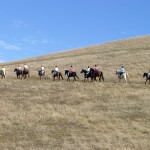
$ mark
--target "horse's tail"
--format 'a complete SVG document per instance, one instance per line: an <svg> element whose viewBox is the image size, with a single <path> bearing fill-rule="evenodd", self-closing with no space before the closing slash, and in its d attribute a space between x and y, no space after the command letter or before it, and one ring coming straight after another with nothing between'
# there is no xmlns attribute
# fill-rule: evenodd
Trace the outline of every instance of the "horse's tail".
<svg viewBox="0 0 150 150"><path fill-rule="evenodd" d="M61 71L59 74L63 81L63 77Z"/></svg>
<svg viewBox="0 0 150 150"><path fill-rule="evenodd" d="M67 75L69 71L67 70L65 70L65 75Z"/></svg>
<svg viewBox="0 0 150 150"><path fill-rule="evenodd" d="M126 75L129 79L131 82L131 80L128 73L126 73Z"/></svg>
<svg viewBox="0 0 150 150"><path fill-rule="evenodd" d="M75 72L75 78L76 76L79 80L79 78Z"/></svg>

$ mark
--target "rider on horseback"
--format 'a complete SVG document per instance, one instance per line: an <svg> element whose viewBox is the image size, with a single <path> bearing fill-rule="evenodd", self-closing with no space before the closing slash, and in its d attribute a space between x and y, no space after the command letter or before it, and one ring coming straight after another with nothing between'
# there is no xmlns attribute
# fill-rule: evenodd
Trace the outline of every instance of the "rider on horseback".
<svg viewBox="0 0 150 150"><path fill-rule="evenodd" d="M70 69L68 73L68 75L74 72L74 69L72 65L71 64Z"/></svg>
<svg viewBox="0 0 150 150"><path fill-rule="evenodd" d="M98 68L96 64L93 68L94 70L94 74L96 74L98 72Z"/></svg>
<svg viewBox="0 0 150 150"><path fill-rule="evenodd" d="M4 66L1 68L1 70L3 74L4 77L6 74L6 70Z"/></svg>
<svg viewBox="0 0 150 150"><path fill-rule="evenodd" d="M52 74L57 75L59 70L57 66L55 66L54 71L54 73Z"/></svg>
<svg viewBox="0 0 150 150"><path fill-rule="evenodd" d="M90 67L88 65L87 73L86 75L87 77L90 72Z"/></svg>
<svg viewBox="0 0 150 150"><path fill-rule="evenodd" d="M18 72L21 72L22 70L21 66L19 64L18 68Z"/></svg>
<svg viewBox="0 0 150 150"><path fill-rule="evenodd" d="M27 72L29 68L28 67L26 63L24 66L24 70L27 70Z"/></svg>
<svg viewBox="0 0 150 150"><path fill-rule="evenodd" d="M125 73L125 69L123 65L120 70L120 74L119 72L120 78L122 74L123 75Z"/></svg>
<svg viewBox="0 0 150 150"><path fill-rule="evenodd" d="M44 68L41 64L41 68L39 70L39 76L41 72L43 75L45 72Z"/></svg>

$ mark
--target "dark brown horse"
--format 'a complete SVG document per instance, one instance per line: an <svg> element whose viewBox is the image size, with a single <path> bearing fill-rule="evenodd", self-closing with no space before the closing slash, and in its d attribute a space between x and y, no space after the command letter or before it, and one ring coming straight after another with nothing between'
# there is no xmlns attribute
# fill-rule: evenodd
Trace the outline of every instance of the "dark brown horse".
<svg viewBox="0 0 150 150"><path fill-rule="evenodd" d="M22 73L22 75L24 78L25 80L28 76L29 79L29 70L28 69L24 69Z"/></svg>
<svg viewBox="0 0 150 150"><path fill-rule="evenodd" d="M91 71L87 72L89 71L82 69L80 73L84 73L84 83L87 79L88 82L90 77L91 79Z"/></svg>
<svg viewBox="0 0 150 150"><path fill-rule="evenodd" d="M16 68L15 67L14 72L16 72L17 79L22 78L22 70L20 70Z"/></svg>
<svg viewBox="0 0 150 150"><path fill-rule="evenodd" d="M150 76L148 76L148 73L145 73L143 74L143 78L146 77L145 85L148 80L149 80L149 85L150 83Z"/></svg>
<svg viewBox="0 0 150 150"><path fill-rule="evenodd" d="M63 77L61 72L55 72L53 69L51 72L53 75L53 81L55 81L55 78L56 76L59 81L61 77L62 81L63 79Z"/></svg>
<svg viewBox="0 0 150 150"><path fill-rule="evenodd" d="M74 78L73 81L76 81L76 76L79 80L79 78L76 73L77 72L69 72L69 70L65 70L65 75L67 75L68 79L67 77L67 81L70 81L70 77L73 77Z"/></svg>
<svg viewBox="0 0 150 150"><path fill-rule="evenodd" d="M100 82L102 79L104 82L104 78L103 73L102 71L95 70L92 68L90 68L91 76L91 80L94 81L92 80L96 81L97 76Z"/></svg>

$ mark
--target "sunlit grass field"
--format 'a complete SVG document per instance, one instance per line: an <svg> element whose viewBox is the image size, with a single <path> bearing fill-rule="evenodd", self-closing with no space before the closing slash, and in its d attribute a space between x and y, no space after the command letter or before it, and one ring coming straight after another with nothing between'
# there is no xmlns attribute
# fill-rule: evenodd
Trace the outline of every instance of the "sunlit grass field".
<svg viewBox="0 0 150 150"><path fill-rule="evenodd" d="M143 73L149 70L150 46L150 36L129 39L107 43L59 53L46 55L34 58L4 64L7 71L6 79L0 79L0 149L29 150L79 150L150 150L150 84L144 85ZM100 70L104 72L105 82L83 82L83 76L80 72L82 68L87 69L87 66L93 67L96 63ZM30 78L26 79L17 79L13 69L19 65L23 66L26 62L31 72ZM116 69L119 69L123 64L131 78L127 85L123 81L119 82L115 73ZM72 64L80 79L75 82L71 81L67 82L67 78L64 74L64 70L69 68ZM51 71L56 65L58 66L63 75L64 80L57 81L53 81ZM40 80L38 76L38 70L42 64L45 68L46 72L46 79Z"/></svg>

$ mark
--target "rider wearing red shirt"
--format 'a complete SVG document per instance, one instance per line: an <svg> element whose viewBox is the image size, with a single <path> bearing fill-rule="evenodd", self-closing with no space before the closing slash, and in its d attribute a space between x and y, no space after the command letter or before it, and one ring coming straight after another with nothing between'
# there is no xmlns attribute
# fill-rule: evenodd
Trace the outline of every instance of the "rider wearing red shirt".
<svg viewBox="0 0 150 150"><path fill-rule="evenodd" d="M75 72L74 71L74 67L73 69L72 65L69 71L71 73Z"/></svg>

